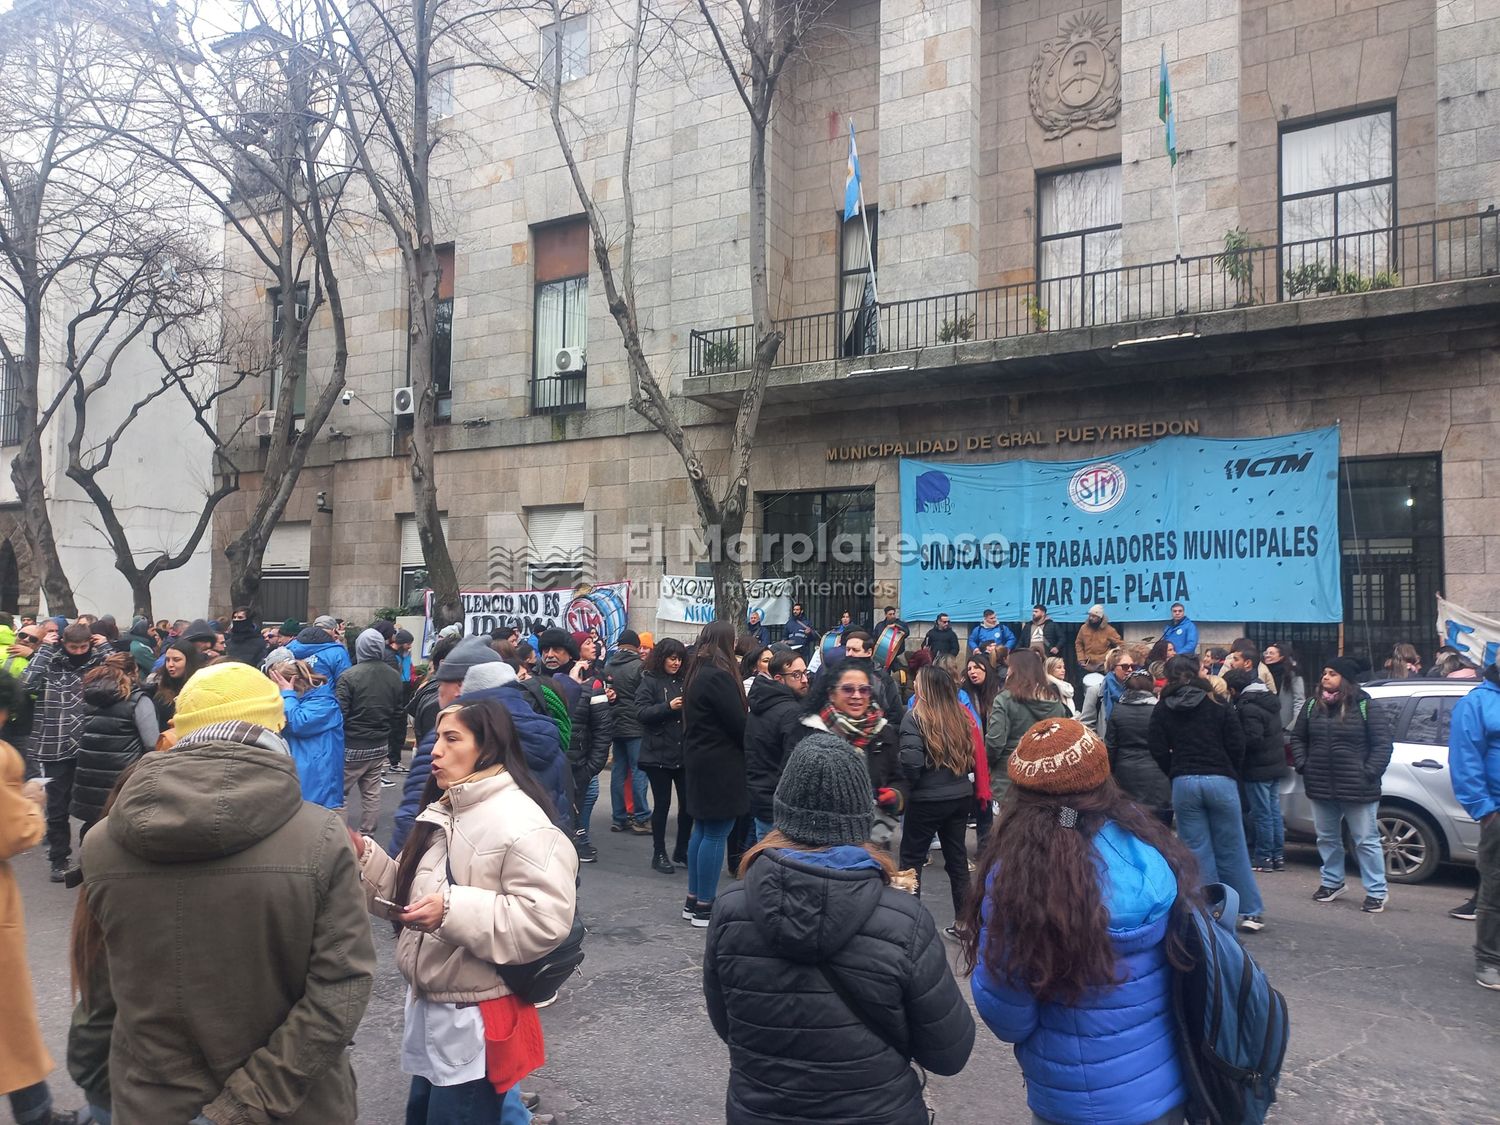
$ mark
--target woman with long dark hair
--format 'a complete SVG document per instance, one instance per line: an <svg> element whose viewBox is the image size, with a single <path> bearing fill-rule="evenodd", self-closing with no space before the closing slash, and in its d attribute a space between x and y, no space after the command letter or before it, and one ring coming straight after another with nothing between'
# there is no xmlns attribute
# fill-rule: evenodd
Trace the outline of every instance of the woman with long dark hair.
<svg viewBox="0 0 1500 1125"><path fill-rule="evenodd" d="M688 848L688 893L682 916L700 929L708 926L730 835L738 819L750 811L743 747L747 708L745 692L735 652L735 632L732 623L715 620L704 627L688 661L683 688L683 717L684 807L694 820Z"/></svg>
<svg viewBox="0 0 1500 1125"><path fill-rule="evenodd" d="M1306 701L1306 679L1292 646L1284 642L1266 645L1262 655L1263 662L1270 671L1280 706L1282 727L1289 735Z"/></svg>
<svg viewBox="0 0 1500 1125"><path fill-rule="evenodd" d="M1175 946L1170 935L1196 903L1197 875L1193 858L1161 823L1123 793L1110 777L1108 752L1098 736L1076 720L1055 717L1030 727L1006 761L1012 786L993 834L979 860L976 888L959 925L965 968L973 974L972 990L979 1015L998 1037L1012 1044L1026 1082L1028 1103L1037 1123L1109 1122L1113 1125L1175 1125L1183 1121L1187 1094L1171 1011L1171 968L1187 968L1186 951ZM1087 1081L1080 1081L1080 1059L1086 1060Z"/></svg>
<svg viewBox="0 0 1500 1125"><path fill-rule="evenodd" d="M1002 800L1009 785L1005 762L1023 734L1035 723L1045 719L1070 717L1061 694L1046 676L1043 658L1031 648L1021 648L1010 656L1008 673L1003 690L998 693L991 708L985 736L991 789L996 801Z"/></svg>
<svg viewBox="0 0 1500 1125"><path fill-rule="evenodd" d="M507 1044L541 1042L534 1008L513 997L495 966L531 962L554 950L569 935L576 909L577 854L566 835L553 824L550 797L529 769L510 715L499 701L458 702L441 711L420 815L398 858L389 857L372 839L351 833L372 914L391 920L397 929L397 964L409 984L401 1062L412 1078L406 1125L440 1125L457 1120L499 1121L504 1098L517 1099L513 1080L541 1060L533 1056L496 1058L486 1050L486 1024L497 1021L517 1029ZM496 1089L489 1076L498 1070L513 1076L506 1090Z"/></svg>
<svg viewBox="0 0 1500 1125"><path fill-rule="evenodd" d="M664 874L674 874L674 863L686 866L688 844L693 822L685 807L683 759L683 682L686 648L681 641L669 637L654 646L646 661L635 699L637 718L644 732L639 762L650 783L654 847L652 869ZM675 848L669 861L666 846L666 829L674 787L676 791L678 810Z"/></svg>
<svg viewBox="0 0 1500 1125"><path fill-rule="evenodd" d="M1147 732L1151 755L1171 781L1172 804L1181 841L1193 852L1206 883L1225 882L1238 891L1240 908L1239 929L1252 932L1264 929L1263 901L1250 866L1238 781L1246 746L1242 726L1232 707L1215 699L1212 685L1200 675L1200 663L1194 655L1174 656L1166 666L1167 685L1152 712Z"/></svg>
<svg viewBox="0 0 1500 1125"><path fill-rule="evenodd" d="M899 760L909 791L900 847L901 868L917 870L919 896L926 855L935 832L939 841L951 890L955 919L960 913L967 893L969 873L965 837L974 798L976 757L983 754L983 743L973 716L959 700L953 678L941 669L929 666L920 670L916 678L914 702L901 723Z"/></svg>
<svg viewBox="0 0 1500 1125"><path fill-rule="evenodd" d="M208 664L194 642L176 641L166 647L162 668L158 671L152 697L157 713L159 729L165 732L175 714L176 699L187 682L196 672Z"/></svg>
<svg viewBox="0 0 1500 1125"><path fill-rule="evenodd" d="M963 671L963 678L959 688L959 697L975 719L983 751L976 760L976 780L973 818L977 843L982 848L988 836L993 819L993 786L989 770L987 750L983 750L983 743L994 701L1003 687L1007 669L1003 662L997 666L992 660L992 655L998 653L1008 660L1009 650L1004 646L992 645L986 653L971 656Z"/></svg>

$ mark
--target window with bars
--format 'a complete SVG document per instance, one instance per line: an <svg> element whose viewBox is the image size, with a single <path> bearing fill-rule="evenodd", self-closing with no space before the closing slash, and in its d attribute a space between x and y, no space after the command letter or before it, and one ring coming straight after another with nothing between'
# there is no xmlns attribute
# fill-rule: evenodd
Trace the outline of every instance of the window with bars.
<svg viewBox="0 0 1500 1125"><path fill-rule="evenodd" d="M1395 224L1394 115L1390 109L1282 130L1280 141L1280 216L1284 279L1290 296L1340 291L1341 274L1348 272L1366 280L1391 268L1391 231Z"/></svg>
<svg viewBox="0 0 1500 1125"><path fill-rule="evenodd" d="M1045 310L1048 327L1073 327L1116 320L1119 268L1121 263L1122 178L1119 164L1042 175L1038 181L1038 304Z"/></svg>
<svg viewBox="0 0 1500 1125"><path fill-rule="evenodd" d="M273 364L270 400L270 409L275 410L279 408L283 370L281 364L283 332L287 330L285 306L280 288L272 288L267 295L271 303ZM292 412L295 418L305 417L307 397L307 343L305 335L298 340L294 356ZM304 282L296 286L295 313L296 323L299 327L307 316L309 304L308 284ZM292 331L299 331L295 326Z"/></svg>
<svg viewBox="0 0 1500 1125"><path fill-rule="evenodd" d="M587 219L577 218L533 228L535 285L534 300L534 355L532 413L549 413L585 407L585 369L588 328L587 317L589 232Z"/></svg>
<svg viewBox="0 0 1500 1125"><path fill-rule="evenodd" d="M0 446L13 446L21 443L21 408L20 404L21 380L19 364L12 360L2 360L0 364Z"/></svg>

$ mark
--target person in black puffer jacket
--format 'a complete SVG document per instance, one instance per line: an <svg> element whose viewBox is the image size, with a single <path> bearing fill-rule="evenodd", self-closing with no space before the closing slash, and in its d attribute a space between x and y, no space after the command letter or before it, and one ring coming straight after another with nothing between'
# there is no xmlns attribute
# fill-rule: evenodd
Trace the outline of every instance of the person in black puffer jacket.
<svg viewBox="0 0 1500 1125"><path fill-rule="evenodd" d="M913 703L899 726L899 765L909 789L900 847L900 867L917 871L919 896L927 852L936 833L949 879L955 918L961 913L968 890L969 872L965 841L968 819L974 802L976 755L985 753L975 719L959 700L953 676L938 666L927 665L916 674ZM955 929L949 927L949 936L958 937Z"/></svg>
<svg viewBox="0 0 1500 1125"><path fill-rule="evenodd" d="M380 809L380 782L384 772L390 742L398 728L404 733L405 724L404 691L399 672L385 661L386 646L380 632L369 628L360 633L356 642L357 664L337 678L333 691L344 716L345 763L344 768L345 801L352 826L369 836L375 832ZM359 801L350 800L357 790Z"/></svg>
<svg viewBox="0 0 1500 1125"><path fill-rule="evenodd" d="M1346 822L1353 841L1366 895L1363 910L1370 913L1382 912L1387 896L1386 872L1377 816L1383 777L1393 753L1391 726L1386 712L1357 685L1358 665L1349 657L1336 657L1325 664L1317 695L1307 701L1294 726L1291 737L1294 767L1303 775L1305 793L1312 807L1322 865L1321 884L1313 896L1316 902L1330 902L1344 891L1345 853L1341 829Z"/></svg>
<svg viewBox="0 0 1500 1125"><path fill-rule="evenodd" d="M807 694L809 681L805 661L799 651L787 649L773 656L768 677L757 677L748 695L749 714L745 734L745 764L756 841L768 834L772 827L774 794L786 758L802 733L798 728L803 715L803 700Z"/></svg>
<svg viewBox="0 0 1500 1125"><path fill-rule="evenodd" d="M70 814L83 822L80 838L103 816L108 797L122 773L148 750L154 748L159 734L155 707L136 682L134 662L128 653L115 653L105 659L104 663L84 674L82 682L83 720L79 735Z"/></svg>
<svg viewBox="0 0 1500 1125"><path fill-rule="evenodd" d="M1201 677L1198 658L1184 655L1172 657L1165 665L1166 684L1159 703L1153 708L1148 730L1150 753L1172 782L1172 800L1179 838L1195 853L1204 885L1222 881L1233 887L1239 895L1239 928L1252 933L1264 929L1262 898L1250 867L1238 783L1245 750L1244 732L1233 708L1215 700L1210 683Z"/></svg>
<svg viewBox="0 0 1500 1125"><path fill-rule="evenodd" d="M1148 671L1136 671L1126 679L1124 693L1114 704L1105 723L1103 738L1107 746L1111 775L1132 799L1150 809L1158 819L1168 826L1172 825L1171 783L1151 754L1149 746L1149 726L1157 701L1152 677Z"/></svg>
<svg viewBox="0 0 1500 1125"><path fill-rule="evenodd" d="M1280 805L1280 781L1288 772L1286 757L1286 739L1282 724L1280 699L1260 681L1252 668L1236 667L1225 672L1223 678L1232 695L1245 737L1245 755L1240 772L1248 809L1248 835L1254 871L1267 872L1284 869L1284 825Z"/></svg>
<svg viewBox="0 0 1500 1125"><path fill-rule="evenodd" d="M734 652L735 636L733 624L715 620L704 627L690 657L684 683L683 738L685 806L694 819L688 853L689 880L684 915L697 928L707 927L724 865L728 839L738 818L749 812L749 794L745 776L744 749L746 706L744 690Z"/></svg>
<svg viewBox="0 0 1500 1125"><path fill-rule="evenodd" d="M704 958L704 992L711 1023L729 1048L731 1067L725 1110L728 1125L791 1125L798 1122L860 1122L864 1125L925 1125L929 1117L913 1062L941 1076L959 1073L971 1054L975 1036L974 1019L953 977L932 917L916 898L889 886L893 866L885 855L867 845L873 812L865 765L858 753L834 735L814 734L803 740L788 759L774 798L774 831L745 855L743 881L728 888L714 904Z"/></svg>
<svg viewBox="0 0 1500 1125"><path fill-rule="evenodd" d="M685 808L684 794L682 709L683 705L683 667L686 661L686 647L676 638L665 638L652 649L635 696L635 714L643 732L639 762L650 783L652 794L653 869L665 874L675 873L674 863L686 866L688 844L692 828L692 818ZM666 827L675 788L678 808L676 841L671 860L667 858L665 842Z"/></svg>

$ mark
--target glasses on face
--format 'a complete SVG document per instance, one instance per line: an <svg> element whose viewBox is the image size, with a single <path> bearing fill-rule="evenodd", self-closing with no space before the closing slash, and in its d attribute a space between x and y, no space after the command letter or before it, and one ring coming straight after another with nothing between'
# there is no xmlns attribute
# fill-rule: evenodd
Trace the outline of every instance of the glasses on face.
<svg viewBox="0 0 1500 1125"><path fill-rule="evenodd" d="M839 693L846 696L855 697L869 696L873 692L869 685L858 685L846 684L837 686Z"/></svg>
<svg viewBox="0 0 1500 1125"><path fill-rule="evenodd" d="M782 673L780 679L787 680L801 681L808 679L808 672L804 671L789 671Z"/></svg>
<svg viewBox="0 0 1500 1125"><path fill-rule="evenodd" d="M1129 671L1134 670L1138 667L1136 664L1129 662L1122 661L1116 664L1116 669L1123 669Z"/></svg>

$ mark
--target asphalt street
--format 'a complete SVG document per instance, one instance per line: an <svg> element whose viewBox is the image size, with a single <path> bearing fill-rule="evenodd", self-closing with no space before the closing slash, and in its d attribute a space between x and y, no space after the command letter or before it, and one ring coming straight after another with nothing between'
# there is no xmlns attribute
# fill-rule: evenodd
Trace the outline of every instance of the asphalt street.
<svg viewBox="0 0 1500 1125"><path fill-rule="evenodd" d="M1262 877L1268 926L1247 939L1259 962L1290 1001L1291 1044L1272 1121L1354 1125L1500 1122L1500 996L1472 983L1472 924L1448 919L1446 911L1470 895L1477 881L1472 868L1448 868L1422 887L1394 886L1384 915L1363 916L1354 871L1350 894L1330 905L1313 904L1317 856L1311 847L1293 846L1287 872ZM581 900L590 933L583 973L542 1016L547 1040L548 1065L525 1083L565 1125L631 1125L720 1122L729 1061L707 1018L701 994L702 931L679 919L686 875L664 876L650 870L650 838L610 833L607 795L596 810L593 828L601 861L584 869ZM48 883L44 849L37 848L13 861L25 904L29 952L44 1034L59 1067L51 1077L63 1107L82 1104L61 1066L71 1003L66 958L69 923L77 892ZM375 928L380 965L372 1001L353 1050L359 1081L360 1121L366 1125L400 1125L407 1082L398 1068L404 985L395 968L389 927ZM928 1093L938 1123L1029 1123L1023 1083L1010 1049L981 1026L974 1054L963 1074L929 1080ZM952 922L946 889L925 896L940 928ZM386 789L380 837L386 839L398 789Z"/></svg>

